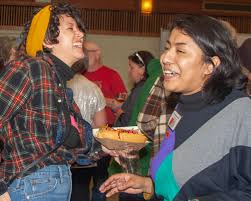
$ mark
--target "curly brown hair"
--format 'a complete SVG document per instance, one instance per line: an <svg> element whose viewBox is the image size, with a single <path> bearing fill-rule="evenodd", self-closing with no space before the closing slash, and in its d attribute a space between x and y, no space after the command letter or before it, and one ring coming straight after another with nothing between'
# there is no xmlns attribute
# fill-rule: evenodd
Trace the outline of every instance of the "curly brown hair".
<svg viewBox="0 0 251 201"><path fill-rule="evenodd" d="M51 14L49 24L46 33L45 40L50 43L53 44L57 44L58 42L57 38L59 35L59 28L60 22L59 24L59 19L61 15L66 15L73 18L76 22L79 29L84 33L86 33L86 30L85 25L82 20L81 17L80 11L76 8L72 7L70 4L66 3L56 3L51 5ZM26 42L31 23L34 16L38 13L40 9L35 11L31 20L27 22L24 26L24 30L21 35L22 41L19 47L20 52L25 50ZM44 47L44 51L49 51L50 53L50 50Z"/></svg>

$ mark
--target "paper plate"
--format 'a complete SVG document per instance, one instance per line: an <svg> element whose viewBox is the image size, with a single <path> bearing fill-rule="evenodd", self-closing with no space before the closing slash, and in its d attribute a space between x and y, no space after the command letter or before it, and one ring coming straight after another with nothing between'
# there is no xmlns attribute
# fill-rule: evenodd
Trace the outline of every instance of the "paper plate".
<svg viewBox="0 0 251 201"><path fill-rule="evenodd" d="M149 143L149 141L148 141L145 143L139 143L125 142L109 139L103 138L99 138L97 137L97 133L99 129L93 129L93 134L96 140L100 142L102 145L111 150L124 150L128 149L139 150L141 149ZM134 126L130 127L113 127L113 129L117 129L134 130L138 130L138 128L137 126Z"/></svg>

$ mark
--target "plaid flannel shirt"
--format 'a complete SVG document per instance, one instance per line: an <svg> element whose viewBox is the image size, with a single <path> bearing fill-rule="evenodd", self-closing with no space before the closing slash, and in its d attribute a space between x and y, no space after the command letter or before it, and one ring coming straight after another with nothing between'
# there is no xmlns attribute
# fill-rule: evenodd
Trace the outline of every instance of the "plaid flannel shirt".
<svg viewBox="0 0 251 201"><path fill-rule="evenodd" d="M150 92L150 94L146 101L142 110L138 115L137 124L140 130L141 130L149 136L153 141L153 145L154 149L152 154L155 155L156 152L158 152L160 145L167 130L167 123L170 116L172 112L168 106L166 101L168 96L170 95L170 92L168 92L164 89L163 82L163 77L158 77L160 78L157 78Z"/></svg>
<svg viewBox="0 0 251 201"><path fill-rule="evenodd" d="M64 91L52 67L54 62L45 54L41 52L36 59L30 57L24 56L17 61L12 62L5 71L0 73L0 136L4 143L4 149L1 154L4 161L0 164L0 177L2 181L8 182L13 176L22 171L25 167L45 154L56 146L55 141L55 135L57 131L58 119L58 111L55 103L66 96ZM72 108L74 117L77 121L82 144L82 148L68 150L62 145L56 152L52 154L45 160L32 169L33 172L40 168L53 164L65 164L67 159L68 163L74 162L78 154L85 152L85 129L83 125L79 109L73 101ZM63 114L62 121L62 126L65 127L65 118Z"/></svg>

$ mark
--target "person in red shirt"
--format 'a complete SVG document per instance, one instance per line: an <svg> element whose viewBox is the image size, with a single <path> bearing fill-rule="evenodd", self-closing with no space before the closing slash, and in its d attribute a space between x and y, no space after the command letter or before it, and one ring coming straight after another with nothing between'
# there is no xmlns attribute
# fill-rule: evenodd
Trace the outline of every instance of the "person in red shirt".
<svg viewBox="0 0 251 201"><path fill-rule="evenodd" d="M118 72L102 64L101 55L101 50L99 46L95 43L90 41L85 41L84 46L85 49L87 53L89 60L89 65L87 71L83 75L88 79L92 81L98 85L103 93L106 99L106 105L107 103L106 111L107 115L108 123L110 126L114 124L116 118L114 112L115 114L115 108L112 109L111 106L116 99L116 98L120 96L120 94L126 94L127 92L126 88Z"/></svg>

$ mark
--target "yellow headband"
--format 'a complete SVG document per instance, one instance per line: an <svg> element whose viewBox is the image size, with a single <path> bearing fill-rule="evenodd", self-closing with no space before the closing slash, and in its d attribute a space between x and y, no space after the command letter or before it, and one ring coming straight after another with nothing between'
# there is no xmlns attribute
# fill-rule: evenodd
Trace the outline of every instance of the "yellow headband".
<svg viewBox="0 0 251 201"><path fill-rule="evenodd" d="M50 10L51 6L49 5L42 9L33 17L30 28L28 34L26 44L26 50L27 54L33 57L35 57L37 52L43 49L43 47L42 47L45 36L46 31L49 23L51 11Z"/></svg>

